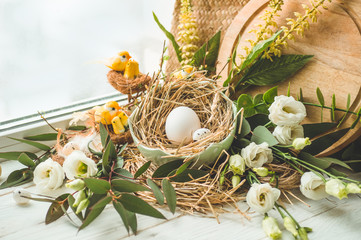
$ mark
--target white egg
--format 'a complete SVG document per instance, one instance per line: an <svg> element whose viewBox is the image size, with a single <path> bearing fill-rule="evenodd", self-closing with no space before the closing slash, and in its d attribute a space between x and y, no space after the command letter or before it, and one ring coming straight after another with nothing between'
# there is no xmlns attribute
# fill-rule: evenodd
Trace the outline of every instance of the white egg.
<svg viewBox="0 0 361 240"><path fill-rule="evenodd" d="M211 131L209 129L205 128L199 128L201 129L196 129L198 130L194 131L193 135L193 139L194 141L198 141L206 137L210 134L211 134Z"/></svg>
<svg viewBox="0 0 361 240"><path fill-rule="evenodd" d="M165 129L167 138L171 141L176 144L181 144L179 143L187 144L192 141L192 135L194 131L200 128L200 120L196 113L189 107L185 107L181 106L183 107L178 107L172 110L168 116L166 120Z"/></svg>
<svg viewBox="0 0 361 240"><path fill-rule="evenodd" d="M13 191L13 198L16 203L20 205L24 205L28 203L31 200L29 199L24 197L31 197L31 194L26 190L22 188L18 188Z"/></svg>

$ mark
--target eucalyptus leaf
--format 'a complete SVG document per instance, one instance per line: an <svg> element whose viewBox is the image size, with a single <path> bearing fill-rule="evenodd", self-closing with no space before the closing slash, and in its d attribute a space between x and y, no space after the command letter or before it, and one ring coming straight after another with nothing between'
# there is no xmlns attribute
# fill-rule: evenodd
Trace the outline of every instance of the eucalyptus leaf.
<svg viewBox="0 0 361 240"><path fill-rule="evenodd" d="M177 57L179 62L183 61L182 60L180 47L179 46L175 39L174 35L165 29L165 27L159 22L158 18L154 12L153 13L153 17L155 21L159 27L164 33L166 36L171 42L175 51Z"/></svg>
<svg viewBox="0 0 361 240"><path fill-rule="evenodd" d="M21 154L25 153L26 154L32 159L36 159L37 157L34 153L28 152L0 152L0 159L13 160L17 160Z"/></svg>
<svg viewBox="0 0 361 240"><path fill-rule="evenodd" d="M344 162L338 159L329 157L320 157L322 158L317 158L322 160L328 162L330 162L332 164L338 165L348 169L351 170L352 170L350 166L349 166Z"/></svg>
<svg viewBox="0 0 361 240"><path fill-rule="evenodd" d="M263 94L257 94L254 98L253 100L254 108L256 111L256 113L269 114L268 107L264 101L263 100Z"/></svg>
<svg viewBox="0 0 361 240"><path fill-rule="evenodd" d="M311 139L319 135L324 133L333 128L336 127L337 124L336 123L328 122L324 122L320 123L308 124L303 124L304 134L305 137L309 137Z"/></svg>
<svg viewBox="0 0 361 240"><path fill-rule="evenodd" d="M31 181L33 177L33 172L30 170L26 168L18 170L16 170L9 174L8 178L0 185L0 189L4 189L10 187L17 186Z"/></svg>
<svg viewBox="0 0 361 240"><path fill-rule="evenodd" d="M18 161L21 163L26 166L30 167L34 167L35 165L34 161L25 153L23 153L19 156Z"/></svg>
<svg viewBox="0 0 361 240"><path fill-rule="evenodd" d="M169 181L168 179L163 179L162 182L162 186L163 190L167 203L168 206L170 210L173 214L175 213L176 205L177 198L176 193L172 185Z"/></svg>
<svg viewBox="0 0 361 240"><path fill-rule="evenodd" d="M121 203L117 201L113 201L113 205L116 210L120 216L128 233L129 233L129 224L127 215L126 211L127 211Z"/></svg>
<svg viewBox="0 0 361 240"><path fill-rule="evenodd" d="M11 137L7 137L13 140L21 142L35 147L39 149L44 151L48 151L52 149L48 146L44 144L28 140L23 139L19 139Z"/></svg>
<svg viewBox="0 0 361 240"><path fill-rule="evenodd" d="M111 187L109 182L105 180L101 179L93 178L84 178L84 181L86 185L93 193L98 194L105 194L109 191Z"/></svg>
<svg viewBox="0 0 361 240"><path fill-rule="evenodd" d="M141 166L138 170L134 175L134 179L138 178L141 174L142 174L150 167L151 161L146 162L143 166Z"/></svg>
<svg viewBox="0 0 361 240"><path fill-rule="evenodd" d="M88 209L92 209L88 211L88 213L85 218L78 230L79 231L85 228L86 227L93 221L101 214L105 207L93 209L89 208L89 206L88 205Z"/></svg>
<svg viewBox="0 0 361 240"><path fill-rule="evenodd" d="M243 76L239 83L242 82L248 83L253 85L262 86L271 85L276 83L281 82L291 76L304 66L313 56L311 55L282 55L281 57L277 57L272 60L266 59L260 59L255 62L251 67Z"/></svg>
<svg viewBox="0 0 361 240"><path fill-rule="evenodd" d="M102 160L102 164L103 170L104 170L108 173L110 170L110 166L109 166L112 161L117 158L115 150L115 147L112 141L108 141L108 142L105 149Z"/></svg>
<svg viewBox="0 0 361 240"><path fill-rule="evenodd" d="M194 169L185 169L183 172L175 176L170 178L171 181L178 182L186 182L194 180L192 179L197 179L203 177L209 173L207 172L202 170Z"/></svg>
<svg viewBox="0 0 361 240"><path fill-rule="evenodd" d="M160 205L163 205L164 203L164 197L161 191L155 182L150 179L147 179L147 183L152 190L155 197L157 201Z"/></svg>
<svg viewBox="0 0 361 240"><path fill-rule="evenodd" d="M297 156L301 159L317 167L322 169L326 169L331 166L332 163L327 161L325 161L321 159L317 158L310 154L305 152L302 152Z"/></svg>
<svg viewBox="0 0 361 240"><path fill-rule="evenodd" d="M251 96L248 94L244 94L240 95L237 101L237 110L239 110L242 108L244 109L244 113L243 113L246 118L254 115L255 113L256 115L256 111L254 108L253 100Z"/></svg>
<svg viewBox="0 0 361 240"><path fill-rule="evenodd" d="M36 135L24 137L24 139L34 141L48 141L57 140L57 135L59 134L55 133L48 133L44 134Z"/></svg>
<svg viewBox="0 0 361 240"><path fill-rule="evenodd" d="M108 195L106 194L95 194L95 193L91 195L89 199L89 204L87 208L86 209L85 213L84 218L87 218L90 213L91 213L92 207L93 206L102 199ZM94 209L94 211L98 211L101 209ZM93 214L95 214L94 212Z"/></svg>
<svg viewBox="0 0 361 240"><path fill-rule="evenodd" d="M65 214L63 210L61 205L63 205L63 207L66 211L68 209L69 205L67 201L62 201L64 200L70 195L68 194L63 194L55 199L56 201L51 204L48 210L46 215L45 224L49 224L55 221L61 217Z"/></svg>
<svg viewBox="0 0 361 240"><path fill-rule="evenodd" d="M100 123L99 125L99 129L101 140L102 146L105 147L110 138L108 132L106 128L103 124Z"/></svg>
<svg viewBox="0 0 361 240"><path fill-rule="evenodd" d="M262 54L264 50L266 50L275 39L281 34L282 30L279 31L266 40L258 43L253 47L250 53L250 54L247 55L247 57L241 66L240 71L241 71L250 65Z"/></svg>
<svg viewBox="0 0 361 240"><path fill-rule="evenodd" d="M346 177L348 176L347 174L332 167L328 168L327 171L333 175L342 177Z"/></svg>
<svg viewBox="0 0 361 240"><path fill-rule="evenodd" d="M175 174L178 175L185 171L190 164L192 163L192 161L188 161L183 164L177 169Z"/></svg>
<svg viewBox="0 0 361 240"><path fill-rule="evenodd" d="M112 200L112 196L107 196L101 199L90 208L92 209L96 209L105 208L107 204L109 204Z"/></svg>
<svg viewBox="0 0 361 240"><path fill-rule="evenodd" d="M155 170L152 176L152 178L160 178L167 177L168 174L174 170L179 168L183 163L183 160L181 159L179 160L177 160L171 161L162 165Z"/></svg>
<svg viewBox="0 0 361 240"><path fill-rule="evenodd" d="M129 192L146 191L150 191L150 189L142 185L135 183L131 181L119 179L115 179L117 180L112 180L111 183L113 191L124 192Z"/></svg>
<svg viewBox="0 0 361 240"><path fill-rule="evenodd" d="M278 95L278 86L276 86L268 90L263 94L263 98L264 102L268 104L272 104L274 102L274 98Z"/></svg>
<svg viewBox="0 0 361 240"><path fill-rule="evenodd" d="M252 116L248 118L247 119L247 120L249 123L251 127L251 129L255 129L258 126L267 124L267 123L271 121L269 120L268 115L262 114L257 114Z"/></svg>
<svg viewBox="0 0 361 240"><path fill-rule="evenodd" d="M84 219L82 213L83 212L78 212L80 213L76 214L76 207L73 207L73 205L75 202L75 198L70 194L68 197L68 203L73 212L78 218L79 220L83 221Z"/></svg>
<svg viewBox="0 0 361 240"><path fill-rule="evenodd" d="M77 126L69 126L68 129L69 130L82 131L88 128L85 126L79 125Z"/></svg>
<svg viewBox="0 0 361 240"><path fill-rule="evenodd" d="M262 126L259 126L254 129L253 134L251 138L251 141L256 143L257 144L261 144L264 142L268 143L269 146L273 146L277 144L278 144L278 142L274 136L272 134L266 127Z"/></svg>
<svg viewBox="0 0 361 240"><path fill-rule="evenodd" d="M241 127L241 131L239 135L236 135L240 138L242 138L249 134L251 131L251 127L248 121L244 118L243 118ZM241 116L238 117L241 118ZM240 121L241 120L237 121L240 122Z"/></svg>
<svg viewBox="0 0 361 240"><path fill-rule="evenodd" d="M114 170L112 178L114 179L118 179L118 178L130 180L132 181L134 177L133 176L130 172L125 169L119 168Z"/></svg>
<svg viewBox="0 0 361 240"><path fill-rule="evenodd" d="M164 215L161 213L156 209L143 200L133 195L127 194L122 194L120 198L116 200L119 201L123 205L125 209L132 212L141 214L157 218L165 219Z"/></svg>

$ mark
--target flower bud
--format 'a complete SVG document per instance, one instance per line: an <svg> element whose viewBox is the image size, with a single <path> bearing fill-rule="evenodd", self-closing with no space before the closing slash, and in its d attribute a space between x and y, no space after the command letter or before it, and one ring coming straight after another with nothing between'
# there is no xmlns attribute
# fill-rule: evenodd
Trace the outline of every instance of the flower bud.
<svg viewBox="0 0 361 240"><path fill-rule="evenodd" d="M243 175L242 174L244 173L245 169L245 160L238 154L234 155L232 155L229 160L229 169L235 174Z"/></svg>
<svg viewBox="0 0 361 240"><path fill-rule="evenodd" d="M253 171L257 173L256 174L260 176L261 177L265 177L267 176L269 172L267 168L263 167L258 167L260 168L253 168Z"/></svg>
<svg viewBox="0 0 361 240"><path fill-rule="evenodd" d="M328 194L336 197L340 199L347 198L347 192L345 184L340 180L338 179L332 179L326 182L326 184L325 189Z"/></svg>
<svg viewBox="0 0 361 240"><path fill-rule="evenodd" d="M224 183L225 179L224 175L222 175L219 180L219 184L221 187Z"/></svg>
<svg viewBox="0 0 361 240"><path fill-rule="evenodd" d="M307 232L305 228L301 227L298 231L298 235L299 234L301 240L308 240L308 237Z"/></svg>
<svg viewBox="0 0 361 240"><path fill-rule="evenodd" d="M298 232L296 226L296 224L291 217L287 216L283 218L284 221L284 225L285 229L292 233L294 237L297 237L298 236Z"/></svg>
<svg viewBox="0 0 361 240"><path fill-rule="evenodd" d="M232 187L234 188L239 184L241 180L240 176L236 175L232 176Z"/></svg>
<svg viewBox="0 0 361 240"><path fill-rule="evenodd" d="M85 190L82 190L78 192L77 196L73 205L73 207L77 207L80 203L82 201L85 199L86 199L86 195L84 191Z"/></svg>
<svg viewBox="0 0 361 240"><path fill-rule="evenodd" d="M298 138L294 139L293 143L292 144L293 148L296 150L301 150L307 146L312 144L311 143L311 142L308 137L304 138Z"/></svg>
<svg viewBox="0 0 361 240"><path fill-rule="evenodd" d="M347 193L353 193L357 194L361 193L361 189L357 184L353 183L349 183L346 185L346 189Z"/></svg>
<svg viewBox="0 0 361 240"><path fill-rule="evenodd" d="M273 239L277 239L281 237L282 233L279 227L275 218L266 216L262 222L262 226L264 230L267 235L268 236Z"/></svg>
<svg viewBox="0 0 361 240"><path fill-rule="evenodd" d="M71 189L75 191L78 191L84 188L85 186L85 182L81 179L76 179L72 181L65 184L66 187Z"/></svg>
<svg viewBox="0 0 361 240"><path fill-rule="evenodd" d="M81 201L78 206L76 210L76 214L78 214L88 206L90 201L88 200L90 199L85 199Z"/></svg>

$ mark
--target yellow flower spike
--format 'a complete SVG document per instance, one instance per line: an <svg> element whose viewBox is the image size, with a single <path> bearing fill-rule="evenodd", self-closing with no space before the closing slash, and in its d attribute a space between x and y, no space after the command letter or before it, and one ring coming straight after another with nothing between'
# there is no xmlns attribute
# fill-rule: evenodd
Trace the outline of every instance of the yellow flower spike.
<svg viewBox="0 0 361 240"><path fill-rule="evenodd" d="M131 57L127 51L122 51L117 54L118 56L110 58L106 64L105 62L105 65L113 70L118 71L119 71L123 72L128 61Z"/></svg>
<svg viewBox="0 0 361 240"><path fill-rule="evenodd" d="M138 62L132 59L131 59L127 62L124 73L124 77L131 80L135 79L139 74L139 66Z"/></svg>
<svg viewBox="0 0 361 240"><path fill-rule="evenodd" d="M124 133L125 131L125 129L119 117L117 116L113 118L111 122L113 129L114 133L117 134Z"/></svg>

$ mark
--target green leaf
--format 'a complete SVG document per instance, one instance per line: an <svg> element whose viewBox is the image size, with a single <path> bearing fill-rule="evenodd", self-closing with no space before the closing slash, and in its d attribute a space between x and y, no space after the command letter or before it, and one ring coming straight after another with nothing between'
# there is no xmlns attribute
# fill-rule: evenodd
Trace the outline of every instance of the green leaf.
<svg viewBox="0 0 361 240"><path fill-rule="evenodd" d="M124 179L133 180L134 177L133 176L130 172L125 169L117 168L119 169L115 169L114 171L115 175L114 173L112 177L114 179L120 178Z"/></svg>
<svg viewBox="0 0 361 240"><path fill-rule="evenodd" d="M341 120L339 122L337 126L338 127L341 125L348 114L350 107L351 100L351 96L349 93L348 95L346 107L346 111L343 116ZM353 128L352 126L351 129Z"/></svg>
<svg viewBox="0 0 361 240"><path fill-rule="evenodd" d="M255 109L257 113L269 114L268 107L263 100L263 94L257 94L254 98L253 100L254 108Z"/></svg>
<svg viewBox="0 0 361 240"><path fill-rule="evenodd" d="M325 103L324 101L324 97L320 89L317 87L316 91L318 100L321 106L324 107Z"/></svg>
<svg viewBox="0 0 361 240"><path fill-rule="evenodd" d="M103 124L100 123L99 126L100 135L101 139L102 146L105 147L110 138L108 132L106 128Z"/></svg>
<svg viewBox="0 0 361 240"><path fill-rule="evenodd" d="M168 174L174 170L178 168L183 164L183 160L181 159L179 160L171 161L166 163L162 165L156 169L152 176L152 178L160 178L167 177Z"/></svg>
<svg viewBox="0 0 361 240"><path fill-rule="evenodd" d="M37 157L34 153L28 152L0 152L0 159L15 160L17 160L21 154L25 153L28 156L32 159L36 159Z"/></svg>
<svg viewBox="0 0 361 240"><path fill-rule="evenodd" d="M241 131L239 135L237 136L240 138L242 138L249 134L251 131L251 127L248 121L244 118L243 118L241 127ZM240 118L242 116L239 116L239 120ZM238 134L238 131L237 132Z"/></svg>
<svg viewBox="0 0 361 240"><path fill-rule="evenodd" d="M13 138L14 137L9 137L10 139L24 143L35 147L41 150L47 151L52 149L48 146L41 143L36 142L28 140Z"/></svg>
<svg viewBox="0 0 361 240"><path fill-rule="evenodd" d="M311 145L305 147L302 151L309 153L313 155L316 155L329 147L336 142L342 137L349 131L349 128L345 128L345 129L340 130L326 135L319 138L315 140L313 140Z"/></svg>
<svg viewBox="0 0 361 240"><path fill-rule="evenodd" d="M23 153L19 156L18 161L21 163L26 166L30 167L34 167L35 165L34 161L25 153Z"/></svg>
<svg viewBox="0 0 361 240"><path fill-rule="evenodd" d="M317 158L327 162L329 162L329 163L341 166L350 170L352 170L350 166L349 166L344 162L338 159L329 157L320 157L322 158Z"/></svg>
<svg viewBox="0 0 361 240"><path fill-rule="evenodd" d="M69 195L70 194L63 194L55 199L56 201L51 204L46 215L45 224L49 224L55 221L61 217L65 214L60 203L58 203L66 199ZM62 204L65 210L67 210L69 206L68 202L67 201L63 201Z"/></svg>
<svg viewBox="0 0 361 240"><path fill-rule="evenodd" d="M305 137L309 137L311 139L317 136L326 132L335 127L336 127L337 124L336 123L328 122L322 122L324 123L306 124L302 125L304 130L304 135Z"/></svg>
<svg viewBox="0 0 361 240"><path fill-rule="evenodd" d="M23 169L17 170L16 170L9 174L9 175L6 181L5 181L0 185L0 189L4 189L10 187L17 186L23 184L32 180L33 176L33 172L30 170L26 168Z"/></svg>
<svg viewBox="0 0 361 240"><path fill-rule="evenodd" d="M162 186L163 190L167 203L168 206L170 210L173 214L175 213L176 205L177 198L176 193L172 185L169 181L168 179L163 179L162 182Z"/></svg>
<svg viewBox="0 0 361 240"><path fill-rule="evenodd" d="M332 162L325 161L321 159L317 158L310 154L305 152L302 152L297 156L301 159L309 163L310 163L315 166L322 169L326 169L326 168L330 167L331 163Z"/></svg>
<svg viewBox="0 0 361 240"><path fill-rule="evenodd" d="M146 191L150 191L150 189L146 187L128 180L117 179L111 181L112 185L112 189L119 192L129 192Z"/></svg>
<svg viewBox="0 0 361 240"><path fill-rule="evenodd" d="M180 166L177 170L175 174L178 175L185 171L187 168L192 162L193 161L188 161L186 162Z"/></svg>
<svg viewBox="0 0 361 240"><path fill-rule="evenodd" d="M244 110L244 117L249 117L255 114L256 114L256 110L254 108L253 100L251 96L247 94L244 94L240 95L237 101L237 108L238 112L242 107Z"/></svg>
<svg viewBox="0 0 361 240"><path fill-rule="evenodd" d="M103 198L96 203L90 208L92 209L96 209L105 208L107 204L111 202L112 200L112 196L107 196Z"/></svg>
<svg viewBox="0 0 361 240"><path fill-rule="evenodd" d="M83 212L81 212L77 214L74 213L76 213L76 209L78 208L74 207L73 208L74 201L75 203L75 198L70 194L68 197L68 203L73 212L78 218L79 220L83 221L84 219L82 213Z"/></svg>
<svg viewBox="0 0 361 240"><path fill-rule="evenodd" d="M90 213L91 208L92 210L92 206L94 206L98 201L107 196L107 194L96 194L94 193L89 199L89 204L87 208L86 209L85 214L85 218L87 218ZM94 209L97 210L99 209Z"/></svg>
<svg viewBox="0 0 361 240"><path fill-rule="evenodd" d="M264 102L268 104L272 104L274 102L274 98L278 95L278 86L276 86L268 90L263 94L263 98Z"/></svg>
<svg viewBox="0 0 361 240"><path fill-rule="evenodd" d="M304 100L302 88L300 88L299 97L299 101L303 102Z"/></svg>
<svg viewBox="0 0 361 240"><path fill-rule="evenodd" d="M155 182L150 179L147 179L147 183L150 187L151 188L156 199L159 204L162 205L164 204L164 197L160 189Z"/></svg>
<svg viewBox="0 0 361 240"><path fill-rule="evenodd" d="M101 208L98 208L89 210L88 214L87 215L78 230L79 231L85 228L86 227L93 221L101 214L105 207ZM89 206L88 207L89 209Z"/></svg>
<svg viewBox="0 0 361 240"><path fill-rule="evenodd" d="M114 169L119 169L123 167L124 165L124 158L122 157L117 157L116 163Z"/></svg>
<svg viewBox="0 0 361 240"><path fill-rule="evenodd" d="M108 173L110 170L110 166L109 166L111 162L117 158L117 153L116 155L115 147L112 141L109 141L107 145L106 146L103 156L102 160L102 164L103 170L104 170Z"/></svg>
<svg viewBox="0 0 361 240"><path fill-rule="evenodd" d="M81 131L87 129L87 127L85 126L79 125L77 126L72 126L68 127L68 131L69 130Z"/></svg>
<svg viewBox="0 0 361 240"><path fill-rule="evenodd" d="M183 172L169 179L175 182L186 182L194 180L192 179L197 179L203 177L209 173L207 172L202 170L194 169L185 169Z"/></svg>
<svg viewBox="0 0 361 240"><path fill-rule="evenodd" d="M122 194L120 198L116 200L123 204L124 208L132 212L141 214L154 217L157 218L165 219L165 218L162 213L161 213L146 202L143 200L133 195L127 194Z"/></svg>
<svg viewBox="0 0 361 240"><path fill-rule="evenodd" d="M275 39L281 34L282 30L279 31L273 35L268 39L264 41L260 42L253 47L250 53L245 60L241 66L240 71L241 71L251 64L262 54L264 50L266 50Z"/></svg>
<svg viewBox="0 0 361 240"><path fill-rule="evenodd" d="M243 76L239 83L242 82L248 83L253 85L262 86L271 85L285 80L291 76L304 66L313 56L311 55L282 55L281 57L273 58L273 60L265 59L259 59Z"/></svg>
<svg viewBox="0 0 361 240"><path fill-rule="evenodd" d="M345 173L338 170L334 168L330 167L330 168L326 170L333 175L342 177L346 177L349 176Z"/></svg>
<svg viewBox="0 0 361 240"><path fill-rule="evenodd" d="M138 170L134 175L134 179L138 178L138 177L146 171L149 167L151 163L151 161L146 162L143 166L141 166Z"/></svg>
<svg viewBox="0 0 361 240"><path fill-rule="evenodd" d="M335 114L336 102L336 98L334 93L332 96L331 114L331 121L335 121Z"/></svg>
<svg viewBox="0 0 361 240"><path fill-rule="evenodd" d="M175 39L174 35L165 29L165 27L159 22L158 18L154 12L153 13L153 17L159 27L164 33L169 40L170 40L172 44L176 54L179 62L183 61L182 60L180 47L179 46Z"/></svg>
<svg viewBox="0 0 361 240"><path fill-rule="evenodd" d="M89 149L90 153L100 158L102 158L103 154L102 152L98 152L94 150L90 147L91 142L89 142L87 148L88 146L88 151Z"/></svg>
<svg viewBox="0 0 361 240"><path fill-rule="evenodd" d="M48 134L43 134L31 136L24 137L24 139L34 141L48 141L57 140L57 135L59 134L55 133L46 133Z"/></svg>
<svg viewBox="0 0 361 240"><path fill-rule="evenodd" d="M207 65L207 69L215 68L215 64L218 57L219 45L220 45L221 31L218 31L212 38L199 49L195 52L195 53L192 60L193 66L198 67L202 65Z"/></svg>
<svg viewBox="0 0 361 240"><path fill-rule="evenodd" d="M111 187L109 182L105 180L94 178L84 178L84 181L86 185L93 193L98 194L105 194L109 191Z"/></svg>
<svg viewBox="0 0 361 240"><path fill-rule="evenodd" d="M120 216L128 233L129 233L129 224L127 215L127 211L121 203L117 201L113 201L113 205L116 210Z"/></svg>
<svg viewBox="0 0 361 240"><path fill-rule="evenodd" d="M251 141L256 143L257 144L261 144L264 142L268 143L269 146L273 146L277 144L278 144L278 142L272 134L266 127L262 126L259 126L254 129L253 134L251 138Z"/></svg>
<svg viewBox="0 0 361 240"><path fill-rule="evenodd" d="M269 121L270 123L269 117L268 119L268 115L262 114L257 114L252 116L248 118L247 119L247 120L249 123L251 127L251 129L255 129L256 127L260 125L264 125L268 123Z"/></svg>

